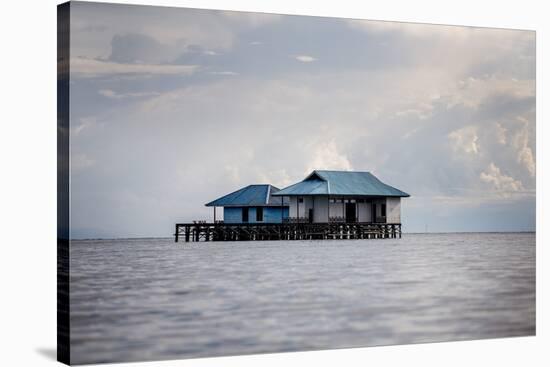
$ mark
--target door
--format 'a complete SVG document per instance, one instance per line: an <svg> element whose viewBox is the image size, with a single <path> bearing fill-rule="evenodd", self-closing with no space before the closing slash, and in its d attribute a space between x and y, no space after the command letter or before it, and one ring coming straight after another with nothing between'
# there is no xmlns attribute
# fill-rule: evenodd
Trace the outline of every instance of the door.
<svg viewBox="0 0 550 367"><path fill-rule="evenodd" d="M243 209L242 207L242 222L244 223L248 223L249 219L249 209L248 207L244 207Z"/></svg>
<svg viewBox="0 0 550 367"><path fill-rule="evenodd" d="M308 219L309 223L313 223L313 210L311 207L308 212Z"/></svg>
<svg viewBox="0 0 550 367"><path fill-rule="evenodd" d="M346 203L345 205L346 219L346 223L354 223L357 221L356 214L356 203Z"/></svg>
<svg viewBox="0 0 550 367"><path fill-rule="evenodd" d="M371 208L371 221L374 223L376 223L376 204L374 203L372 203Z"/></svg>

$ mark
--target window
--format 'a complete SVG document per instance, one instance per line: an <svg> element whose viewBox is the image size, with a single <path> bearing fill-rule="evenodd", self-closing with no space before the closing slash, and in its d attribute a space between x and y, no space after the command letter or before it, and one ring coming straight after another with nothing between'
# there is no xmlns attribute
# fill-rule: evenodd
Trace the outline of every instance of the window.
<svg viewBox="0 0 550 367"><path fill-rule="evenodd" d="M256 210L256 221L258 222L262 222L263 220L263 207L257 207Z"/></svg>
<svg viewBox="0 0 550 367"><path fill-rule="evenodd" d="M242 221L243 223L247 223L249 220L249 209L248 207L244 207L243 209L242 207Z"/></svg>
<svg viewBox="0 0 550 367"><path fill-rule="evenodd" d="M301 203L303 203L304 199L302 198L298 198L298 202Z"/></svg>
<svg viewBox="0 0 550 367"><path fill-rule="evenodd" d="M386 204L381 204L381 216L384 217L386 216Z"/></svg>

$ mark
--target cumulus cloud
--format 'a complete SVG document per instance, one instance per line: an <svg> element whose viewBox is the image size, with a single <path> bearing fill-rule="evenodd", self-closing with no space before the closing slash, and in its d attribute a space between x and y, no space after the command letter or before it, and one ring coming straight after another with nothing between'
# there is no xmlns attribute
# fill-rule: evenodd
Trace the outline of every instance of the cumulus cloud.
<svg viewBox="0 0 550 367"><path fill-rule="evenodd" d="M71 74L80 77L93 77L118 74L163 75L192 75L199 67L195 65L178 65L146 64L128 64L77 57L71 58L70 65Z"/></svg>
<svg viewBox="0 0 550 367"><path fill-rule="evenodd" d="M301 62L305 63L309 63L317 60L313 57L308 55L298 55L293 57L295 58L295 59Z"/></svg>
<svg viewBox="0 0 550 367"><path fill-rule="evenodd" d="M495 137L498 143L502 145L506 144L507 142L507 130L503 125L498 122L495 122Z"/></svg>
<svg viewBox="0 0 550 367"><path fill-rule="evenodd" d="M258 172L258 183L269 183L277 187L282 188L290 185L294 183L291 177L286 170L287 169L281 168L283 169L278 169L266 171L265 170Z"/></svg>
<svg viewBox="0 0 550 367"><path fill-rule="evenodd" d="M122 93L118 93L110 89L102 89L97 92L101 95L108 98L114 99L135 98L146 97L157 96L161 94L157 92L134 92Z"/></svg>
<svg viewBox="0 0 550 367"><path fill-rule="evenodd" d="M529 173L531 177L535 176L536 165L533 153L529 145L529 121L524 118L520 117L518 119L522 126L515 136L513 138L513 145L517 151L517 161L522 164Z"/></svg>
<svg viewBox="0 0 550 367"><path fill-rule="evenodd" d="M505 193L514 192L520 191L524 189L522 182L502 173L499 167L497 167L494 163L490 163L486 170L480 174L480 178L482 182L486 183L491 185L493 189L499 192Z"/></svg>
<svg viewBox="0 0 550 367"><path fill-rule="evenodd" d="M453 131L447 135L455 151L459 151L467 153L475 154L479 154L479 148L477 130L477 126L469 126Z"/></svg>
<svg viewBox="0 0 550 367"><path fill-rule="evenodd" d="M329 140L331 141L316 143L312 149L313 155L308 167L304 173L308 173L316 169L339 170L349 171L353 169L352 165L346 155L340 152L334 140Z"/></svg>
<svg viewBox="0 0 550 367"><path fill-rule="evenodd" d="M525 146L523 147L522 147L518 153L518 161L523 164L529 173L531 177L535 177L535 162L532 151L529 147Z"/></svg>
<svg viewBox="0 0 550 367"><path fill-rule="evenodd" d="M238 73L231 71L209 71L211 72L207 72L212 75L229 76L234 76L239 75Z"/></svg>

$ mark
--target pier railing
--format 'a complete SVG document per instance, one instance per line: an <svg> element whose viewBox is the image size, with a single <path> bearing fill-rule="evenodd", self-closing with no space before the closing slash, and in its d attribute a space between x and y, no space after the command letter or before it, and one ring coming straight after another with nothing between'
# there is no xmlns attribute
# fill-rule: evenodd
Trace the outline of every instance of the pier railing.
<svg viewBox="0 0 550 367"><path fill-rule="evenodd" d="M292 223L238 223L240 224L196 222L192 223L176 223L175 228L175 241L183 240L187 242L212 241L241 241L274 240L297 240L320 239L363 239L386 238L401 238L401 223L304 223L300 222Z"/></svg>

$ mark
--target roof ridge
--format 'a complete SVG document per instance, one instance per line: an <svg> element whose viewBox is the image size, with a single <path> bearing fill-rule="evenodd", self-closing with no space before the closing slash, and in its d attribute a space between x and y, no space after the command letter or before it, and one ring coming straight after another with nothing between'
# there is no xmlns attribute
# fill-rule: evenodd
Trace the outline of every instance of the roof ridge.
<svg viewBox="0 0 550 367"><path fill-rule="evenodd" d="M384 196L389 197L393 196L406 197L411 196L405 192L382 181L372 173L367 171L347 171L325 170L313 170L304 180L284 188L279 192L273 195L279 196L314 195L349 195L372 196ZM321 190L321 184L325 186Z"/></svg>
<svg viewBox="0 0 550 367"><path fill-rule="evenodd" d="M267 185L266 195L265 202L267 205L269 202L270 193L271 189L271 185Z"/></svg>
<svg viewBox="0 0 550 367"><path fill-rule="evenodd" d="M371 171L367 171L349 170L314 170L314 172L331 172L348 173L367 173L372 174Z"/></svg>

